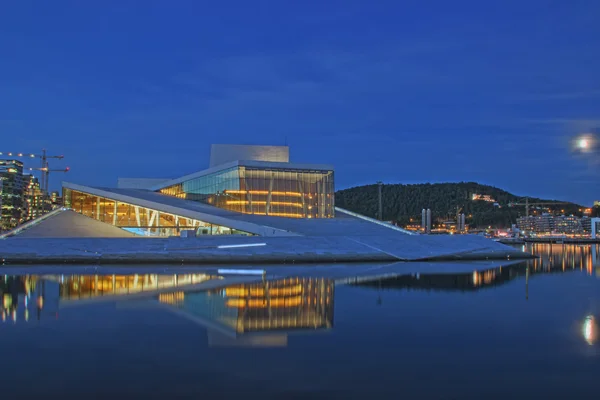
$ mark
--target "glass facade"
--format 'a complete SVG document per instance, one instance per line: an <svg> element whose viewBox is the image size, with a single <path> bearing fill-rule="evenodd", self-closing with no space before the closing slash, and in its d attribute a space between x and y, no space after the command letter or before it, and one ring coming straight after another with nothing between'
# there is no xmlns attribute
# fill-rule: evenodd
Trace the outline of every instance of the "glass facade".
<svg viewBox="0 0 600 400"><path fill-rule="evenodd" d="M180 236L181 231L188 230L194 230L197 235L227 235L234 234L251 235L248 233L227 227L159 211L90 194L65 188L64 193L64 204L75 211L99 221L113 225L143 236Z"/></svg>
<svg viewBox="0 0 600 400"><path fill-rule="evenodd" d="M334 218L334 171L286 169L280 168L272 169L237 166L207 175L195 178L161 189L162 194L205 203L240 213L269 215L282 217L303 218Z"/></svg>

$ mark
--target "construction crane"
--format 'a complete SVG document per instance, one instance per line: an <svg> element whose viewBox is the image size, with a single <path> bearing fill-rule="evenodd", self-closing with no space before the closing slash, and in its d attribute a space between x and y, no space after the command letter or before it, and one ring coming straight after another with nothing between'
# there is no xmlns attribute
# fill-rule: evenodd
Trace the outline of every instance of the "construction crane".
<svg viewBox="0 0 600 400"><path fill-rule="evenodd" d="M61 172L65 173L70 171L70 167L67 167L63 169L50 169L47 167L43 167L45 168L28 168L29 171L37 170L41 171L45 180L45 187L40 184L40 186L41 190L45 193L49 192L48 191L48 183L49 173L52 172Z"/></svg>
<svg viewBox="0 0 600 400"><path fill-rule="evenodd" d="M48 159L64 159L64 155L47 155L46 149L42 149L42 154L15 153L13 152L0 152L0 156L18 157L25 158L41 158L41 168L29 168L29 170L40 170L42 173L42 178L40 183L40 187L43 192L46 193L48 192L49 184L49 172L67 172L71 169L69 167L59 170L54 170L50 169Z"/></svg>
<svg viewBox="0 0 600 400"><path fill-rule="evenodd" d="M529 215L529 206L532 205L551 205L568 204L572 204L568 202L536 202L530 203L528 197L526 197L524 203L519 203L515 202L509 203L509 207L516 206L525 206L526 216L527 218Z"/></svg>

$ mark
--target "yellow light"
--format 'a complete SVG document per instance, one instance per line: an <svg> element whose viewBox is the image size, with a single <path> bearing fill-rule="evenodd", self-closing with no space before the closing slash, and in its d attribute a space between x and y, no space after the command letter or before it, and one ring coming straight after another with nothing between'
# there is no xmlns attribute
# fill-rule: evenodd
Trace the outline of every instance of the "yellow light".
<svg viewBox="0 0 600 400"><path fill-rule="evenodd" d="M473 283L475 286L479 286L480 281L479 279L479 275L476 270L475 272L474 270L473 275Z"/></svg>
<svg viewBox="0 0 600 400"><path fill-rule="evenodd" d="M268 195L270 191L262 190L252 190L248 191L236 190L226 190L225 193L230 194L249 194L264 195ZM271 195L279 196L283 196L302 197L302 193L296 192L288 192L274 191L270 193L272 194Z"/></svg>
<svg viewBox="0 0 600 400"><path fill-rule="evenodd" d="M272 205L292 206L293 207L302 207L302 205L301 203L287 202L282 202L274 201L276 202L271 202Z"/></svg>
<svg viewBox="0 0 600 400"><path fill-rule="evenodd" d="M226 303L226 307L239 308L243 308L247 307L252 308L267 308L270 304L270 307L288 307L297 306L302 304L302 296L292 296L294 297L279 298L271 299L269 303L265 298L249 299L247 302L243 299L228 299Z"/></svg>
<svg viewBox="0 0 600 400"><path fill-rule="evenodd" d="M8 294L4 294L3 299L3 307L7 309L11 307L12 303L12 297Z"/></svg>
<svg viewBox="0 0 600 400"><path fill-rule="evenodd" d="M226 296L231 297L245 297L247 294L247 290L242 287L243 288L235 287L230 287L225 289L225 292Z"/></svg>
<svg viewBox="0 0 600 400"><path fill-rule="evenodd" d="M226 303L227 308L228 307L237 308L241 308L245 307L245 300L241 299L228 299Z"/></svg>
<svg viewBox="0 0 600 400"><path fill-rule="evenodd" d="M269 204L277 206L283 206L302 207L302 203L287 202L273 201ZM241 200L227 200L226 203L228 205L241 205L250 204L250 202L249 201ZM265 201L252 201L253 206L254 205L265 205L268 203Z"/></svg>
<svg viewBox="0 0 600 400"><path fill-rule="evenodd" d="M304 216L303 214L287 213L277 213L271 212L267 215L274 216L290 217L297 218L303 218Z"/></svg>

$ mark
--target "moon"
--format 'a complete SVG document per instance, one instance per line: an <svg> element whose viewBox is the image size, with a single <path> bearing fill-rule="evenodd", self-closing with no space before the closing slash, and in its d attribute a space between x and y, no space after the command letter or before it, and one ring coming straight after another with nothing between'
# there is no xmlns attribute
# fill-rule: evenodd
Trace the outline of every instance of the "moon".
<svg viewBox="0 0 600 400"><path fill-rule="evenodd" d="M572 151L579 153L590 153L594 152L597 146L598 142L593 134L589 133L585 133L578 136L573 139L572 144Z"/></svg>

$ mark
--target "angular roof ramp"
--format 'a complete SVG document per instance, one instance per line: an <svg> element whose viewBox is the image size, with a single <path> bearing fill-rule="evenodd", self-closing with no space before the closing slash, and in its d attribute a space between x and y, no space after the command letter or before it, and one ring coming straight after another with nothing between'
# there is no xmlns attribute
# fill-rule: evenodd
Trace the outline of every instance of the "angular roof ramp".
<svg viewBox="0 0 600 400"><path fill-rule="evenodd" d="M418 235L418 233L407 230L388 223L377 220L342 208L335 207L335 211L344 214L357 218L370 222L374 223L399 232L409 235Z"/></svg>
<svg viewBox="0 0 600 400"><path fill-rule="evenodd" d="M14 229L0 235L0 239L13 237L26 238L125 238L138 237L134 234L109 224L101 222L66 208L59 208L48 213L39 218L30 221Z"/></svg>

